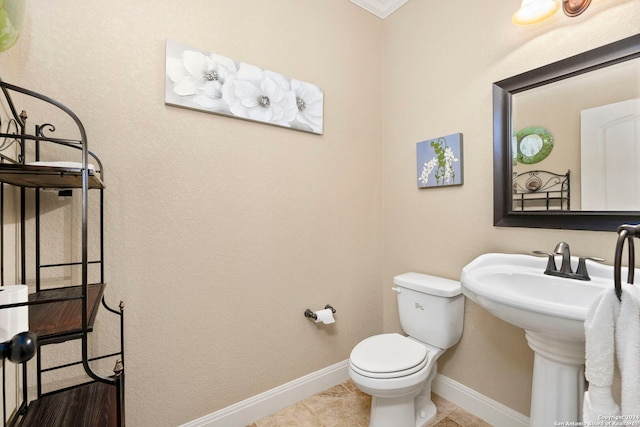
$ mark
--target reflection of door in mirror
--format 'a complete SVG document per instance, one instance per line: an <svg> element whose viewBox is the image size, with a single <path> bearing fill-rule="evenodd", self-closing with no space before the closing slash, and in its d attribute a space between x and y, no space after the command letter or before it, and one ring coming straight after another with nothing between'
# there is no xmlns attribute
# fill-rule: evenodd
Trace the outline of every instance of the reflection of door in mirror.
<svg viewBox="0 0 640 427"><path fill-rule="evenodd" d="M622 211L640 211L640 151L640 99L632 99L581 111L581 209L587 211L601 211L605 210Z"/></svg>

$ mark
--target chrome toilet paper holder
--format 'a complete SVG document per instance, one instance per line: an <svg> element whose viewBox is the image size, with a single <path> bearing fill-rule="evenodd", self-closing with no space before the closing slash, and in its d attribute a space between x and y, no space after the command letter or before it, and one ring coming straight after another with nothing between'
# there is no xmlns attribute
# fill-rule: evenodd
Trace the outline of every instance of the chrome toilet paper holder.
<svg viewBox="0 0 640 427"><path fill-rule="evenodd" d="M311 319L316 320L317 320L317 315L310 309L306 309L304 313L304 316ZM331 309L332 313L336 314L336 309L331 306L332 305L326 304L324 308L325 309Z"/></svg>

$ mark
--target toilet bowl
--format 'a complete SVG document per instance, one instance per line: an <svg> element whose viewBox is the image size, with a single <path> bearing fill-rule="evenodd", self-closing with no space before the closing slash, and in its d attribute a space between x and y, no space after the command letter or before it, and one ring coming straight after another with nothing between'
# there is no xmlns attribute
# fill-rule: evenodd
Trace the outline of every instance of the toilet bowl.
<svg viewBox="0 0 640 427"><path fill-rule="evenodd" d="M359 389L372 396L372 407L369 426L424 426L436 416L436 409L431 399L431 382L436 372L435 368L437 359L444 351L396 333L392 333L369 337L357 345L352 351L349 362L349 375ZM416 401L417 396L423 397Z"/></svg>
<svg viewBox="0 0 640 427"><path fill-rule="evenodd" d="M351 353L349 361L349 375L359 389L372 396L370 427L423 427L435 417L436 409L431 399L431 383L437 371L436 361L441 354L459 340L462 331L463 299L459 282L416 273L408 273L395 278L401 322L403 328L410 336L393 333L377 335L365 339L355 346ZM428 326L421 322L432 322Z"/></svg>

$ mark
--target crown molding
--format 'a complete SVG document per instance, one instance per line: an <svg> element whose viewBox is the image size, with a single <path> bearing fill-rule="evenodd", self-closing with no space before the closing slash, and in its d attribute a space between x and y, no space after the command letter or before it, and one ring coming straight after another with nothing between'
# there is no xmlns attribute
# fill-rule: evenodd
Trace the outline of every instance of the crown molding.
<svg viewBox="0 0 640 427"><path fill-rule="evenodd" d="M390 15L405 3L409 0L349 0L352 2L377 16L382 19L384 19Z"/></svg>

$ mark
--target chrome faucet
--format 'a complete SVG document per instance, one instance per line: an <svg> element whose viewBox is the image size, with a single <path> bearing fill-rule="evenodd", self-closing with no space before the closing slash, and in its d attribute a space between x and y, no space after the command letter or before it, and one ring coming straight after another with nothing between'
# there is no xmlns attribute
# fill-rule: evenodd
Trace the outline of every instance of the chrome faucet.
<svg viewBox="0 0 640 427"><path fill-rule="evenodd" d="M571 267L570 251L569 244L565 242L559 242L556 246L554 250L554 255L562 255L562 261L560 269L558 272L562 274L569 274L569 275L573 273Z"/></svg>
<svg viewBox="0 0 640 427"><path fill-rule="evenodd" d="M579 257L577 270L573 273L571 266L571 258L569 244L565 242L559 242L552 253L541 251L533 251L534 254L548 256L548 262L544 274L555 276L587 281L591 280L588 274L586 266L586 260L589 260L597 262L604 262L604 259L595 257ZM562 258L560 269L556 268L555 257L560 254Z"/></svg>

